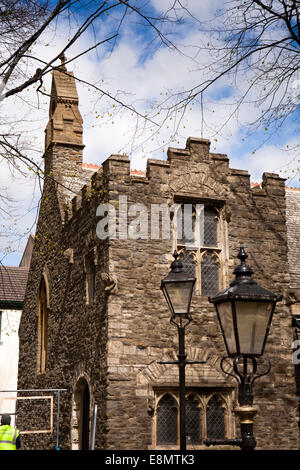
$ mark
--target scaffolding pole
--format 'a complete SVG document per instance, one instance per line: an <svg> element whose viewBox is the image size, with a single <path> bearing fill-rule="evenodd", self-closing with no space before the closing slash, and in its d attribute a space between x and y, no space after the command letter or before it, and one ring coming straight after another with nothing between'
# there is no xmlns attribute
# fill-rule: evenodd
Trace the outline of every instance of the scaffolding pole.
<svg viewBox="0 0 300 470"><path fill-rule="evenodd" d="M95 404L94 407L93 417L92 430L91 446L91 450L94 450L95 444L95 437L96 427L97 409L97 404Z"/></svg>
<svg viewBox="0 0 300 470"><path fill-rule="evenodd" d="M0 393L13 393L26 392L30 393L37 392L45 392L56 393L57 397L57 413L56 432L56 450L60 450L59 443L59 430L60 408L60 393L64 391L68 391L68 389L19 389L17 390L0 390ZM11 398L17 400L18 397L13 397ZM12 416L12 414L17 415L17 413L10 413ZM0 413L1 416L3 414L1 413Z"/></svg>

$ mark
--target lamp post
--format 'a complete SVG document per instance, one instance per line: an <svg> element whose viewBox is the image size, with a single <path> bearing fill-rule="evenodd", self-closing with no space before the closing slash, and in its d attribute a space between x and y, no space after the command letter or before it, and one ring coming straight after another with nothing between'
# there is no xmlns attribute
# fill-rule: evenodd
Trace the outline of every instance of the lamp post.
<svg viewBox="0 0 300 470"><path fill-rule="evenodd" d="M228 288L209 299L215 306L224 341L228 355L221 360L221 368L223 372L235 378L238 382L238 396L239 406L235 411L240 420L241 428L241 438L224 440L208 439L204 441L207 446L225 444L238 446L244 450L253 450L256 446L256 441L253 432L253 421L257 411L253 406L253 384L256 379L269 373L271 364L263 374L257 374L257 359L263 355L276 303L283 298L258 285L252 277L253 271L245 262L248 256L242 246L237 256L241 262L234 270L235 278ZM233 359L233 373L224 370L224 361L229 358Z"/></svg>
<svg viewBox="0 0 300 470"><path fill-rule="evenodd" d="M172 362L158 362L161 364L177 364L179 368L180 410L180 451L186 451L186 433L185 410L185 365L190 364L203 363L203 361L187 361L185 351L185 329L192 320L190 313L190 305L194 286L196 278L183 271L183 266L180 260L178 260L178 254L176 250L173 255L174 260L171 265L171 270L167 276L161 282L161 288L165 297L171 313L171 317L170 322L177 327L178 331L179 346L178 361Z"/></svg>

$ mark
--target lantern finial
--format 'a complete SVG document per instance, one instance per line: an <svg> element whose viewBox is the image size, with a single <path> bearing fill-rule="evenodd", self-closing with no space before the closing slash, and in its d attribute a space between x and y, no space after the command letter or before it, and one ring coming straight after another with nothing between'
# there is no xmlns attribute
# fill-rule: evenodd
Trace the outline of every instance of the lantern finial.
<svg viewBox="0 0 300 470"><path fill-rule="evenodd" d="M255 282L251 277L254 273L254 272L250 266L245 263L245 259L246 260L248 256L244 248L245 247L240 247L240 250L237 256L241 261L241 264L236 267L233 273L233 274L237 275L234 281L230 284L231 286L236 284L238 282L242 282L240 281L255 283Z"/></svg>
<svg viewBox="0 0 300 470"><path fill-rule="evenodd" d="M181 261L177 259L179 256L178 252L175 250L173 254L174 260L171 264L171 271L177 273L181 272L183 268L183 266Z"/></svg>
<svg viewBox="0 0 300 470"><path fill-rule="evenodd" d="M241 263L244 263L245 261L248 257L248 256L244 248L245 247L240 247L240 250L237 256L237 258L241 260Z"/></svg>

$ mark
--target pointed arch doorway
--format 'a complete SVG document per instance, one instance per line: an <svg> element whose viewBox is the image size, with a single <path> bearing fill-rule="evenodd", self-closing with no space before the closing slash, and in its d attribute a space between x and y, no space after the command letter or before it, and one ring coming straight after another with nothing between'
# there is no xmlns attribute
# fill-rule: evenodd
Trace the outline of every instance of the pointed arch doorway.
<svg viewBox="0 0 300 470"><path fill-rule="evenodd" d="M72 450L89 450L90 446L90 393L88 384L85 378L81 377L78 381L75 387L73 397L72 427Z"/></svg>

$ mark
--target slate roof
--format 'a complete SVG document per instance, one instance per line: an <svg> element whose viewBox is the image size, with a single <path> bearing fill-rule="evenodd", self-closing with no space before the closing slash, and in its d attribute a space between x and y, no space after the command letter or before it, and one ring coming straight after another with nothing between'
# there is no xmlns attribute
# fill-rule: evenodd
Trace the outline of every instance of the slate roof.
<svg viewBox="0 0 300 470"><path fill-rule="evenodd" d="M0 308L4 308L21 309L23 305L28 275L29 269L28 267L20 267L0 266Z"/></svg>

